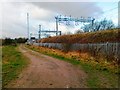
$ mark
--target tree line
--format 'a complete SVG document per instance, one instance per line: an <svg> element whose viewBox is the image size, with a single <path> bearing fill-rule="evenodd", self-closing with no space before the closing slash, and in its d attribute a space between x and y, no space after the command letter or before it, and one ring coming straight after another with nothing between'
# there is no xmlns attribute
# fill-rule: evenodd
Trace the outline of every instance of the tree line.
<svg viewBox="0 0 120 90"><path fill-rule="evenodd" d="M18 44L27 42L27 38L23 38L19 37L21 38L17 38L13 39L9 38L2 39L2 45L15 45L16 46Z"/></svg>

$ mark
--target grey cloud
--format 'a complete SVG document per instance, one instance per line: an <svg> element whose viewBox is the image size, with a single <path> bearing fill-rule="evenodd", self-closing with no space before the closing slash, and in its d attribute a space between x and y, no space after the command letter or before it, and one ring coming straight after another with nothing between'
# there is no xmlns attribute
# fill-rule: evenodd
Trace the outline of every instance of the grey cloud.
<svg viewBox="0 0 120 90"><path fill-rule="evenodd" d="M14 38L15 37L27 37L27 26L26 15L26 11L25 13L26 9L26 5L29 5L26 3L3 3L2 12L2 36L3 38L8 37ZM30 25L31 30L31 32L34 28L33 29Z"/></svg>
<svg viewBox="0 0 120 90"><path fill-rule="evenodd" d="M64 15L68 15L66 16L71 15L74 17L79 17L83 16L86 17L90 16L94 16L94 14L98 12L102 12L102 9L100 7L99 8L95 2L34 2L31 4L38 6L38 7L53 11L59 13L63 14Z"/></svg>
<svg viewBox="0 0 120 90"><path fill-rule="evenodd" d="M58 14L69 15L71 15L75 17L86 16L93 16L93 14L97 12L101 12L102 10L95 4L97 3L92 3L86 2L88 3L79 2L73 3L64 2L60 3L50 2L51 3L45 2L46 3L41 2L37 2L37 3L5 3L4 4L2 15L3 15L2 20L2 26L3 36L12 37L27 36L26 21L26 12L27 10L32 11L34 12L30 13L30 31L33 32L37 33L38 26L37 23L43 23L43 27L44 25L50 28L50 27L54 29L53 27L55 27L54 24L49 24L47 23L51 23L55 22L54 16ZM48 15L44 16L45 14L46 13L41 13L39 9L41 9L48 10ZM37 8L35 7L38 7L37 11L33 11ZM32 17L32 14L35 14L35 15L34 17ZM40 14L41 14L43 15L40 16ZM37 17L36 14L38 14ZM20 15L23 14L22 16Z"/></svg>

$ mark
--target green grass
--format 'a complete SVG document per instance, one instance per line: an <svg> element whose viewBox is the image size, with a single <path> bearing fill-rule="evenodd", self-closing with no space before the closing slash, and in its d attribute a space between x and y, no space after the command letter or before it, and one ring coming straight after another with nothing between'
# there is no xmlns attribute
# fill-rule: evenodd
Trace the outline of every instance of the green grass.
<svg viewBox="0 0 120 90"><path fill-rule="evenodd" d="M10 81L11 81L17 78L20 73L23 69L25 67L28 65L28 61L26 57L23 56L21 52L18 51L18 47L12 46L8 45L10 46L3 46L2 49L2 84L4 88Z"/></svg>
<svg viewBox="0 0 120 90"><path fill-rule="evenodd" d="M117 82L118 84L118 78L117 74L114 74L106 69L104 69L104 68L99 66L99 65L95 67L96 66L92 66L92 65L88 63L84 63L76 60L75 59L71 59L65 58L64 57L52 54L45 54L48 55L58 59L66 61L73 64L73 65L77 65L79 67L80 65L82 69L86 72L88 76L86 82L87 80L87 83L88 87L93 88L117 88L118 86ZM46 53L42 53L44 54Z"/></svg>
<svg viewBox="0 0 120 90"><path fill-rule="evenodd" d="M49 54L43 53L44 54L51 56L55 58L69 62L75 65L79 65L80 63L80 62L75 60L66 58L58 55L53 54Z"/></svg>
<svg viewBox="0 0 120 90"><path fill-rule="evenodd" d="M86 82L87 80L87 86L91 88L118 88L118 74L116 74L103 67L102 68L99 64L95 66L90 63L79 61L78 61L74 59L65 58L65 57L54 54L47 53L47 51L45 52L43 52L37 49L38 48L33 48L32 46L32 48L29 46L25 46L33 50L49 56L51 56L60 60L63 60L73 64L74 65L75 65L82 68L86 73L88 77L87 76Z"/></svg>

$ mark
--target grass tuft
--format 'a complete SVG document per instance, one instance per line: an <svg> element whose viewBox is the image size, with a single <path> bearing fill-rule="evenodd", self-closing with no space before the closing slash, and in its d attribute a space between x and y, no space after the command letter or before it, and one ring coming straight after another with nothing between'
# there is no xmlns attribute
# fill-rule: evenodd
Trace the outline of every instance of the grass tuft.
<svg viewBox="0 0 120 90"><path fill-rule="evenodd" d="M23 56L21 52L18 51L18 47L12 46L8 45L10 46L3 46L2 51L2 84L3 88L12 80L16 79L18 75L19 75L23 68L27 66L28 65L28 61L26 57Z"/></svg>

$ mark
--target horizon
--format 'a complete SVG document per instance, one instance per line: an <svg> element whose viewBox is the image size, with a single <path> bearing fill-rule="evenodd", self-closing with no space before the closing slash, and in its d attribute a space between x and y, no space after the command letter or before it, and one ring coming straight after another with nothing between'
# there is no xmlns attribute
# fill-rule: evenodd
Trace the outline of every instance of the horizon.
<svg viewBox="0 0 120 90"><path fill-rule="evenodd" d="M113 21L115 25L118 25L118 0L117 0L114 2L99 2L96 0L89 2L90 0L87 2L58 2L26 2L28 1L22 2L9 2L6 0L6 2L3 2L2 5L2 19L1 17L2 23L2 28L1 30L2 36L0 36L0 38L10 37L11 38L23 37L27 38L27 26L26 13L29 13L30 17L30 23L29 27L30 29L30 33L37 34L39 29L38 26L40 24L42 25L42 29L49 30L55 30L55 19L54 17L58 15L64 15L62 16L68 15L66 16L72 15L70 16L78 18L82 16L85 17L93 17L97 20L96 21L102 20L105 18ZM72 24L70 25L72 26L67 26L63 24L62 24L58 26L60 31L61 29L62 33L65 33L69 32L73 33L77 30L80 29L80 26L76 26ZM32 36L38 37L38 35L34 35ZM78 13L79 12L81 13ZM82 27L82 24L81 25Z"/></svg>

